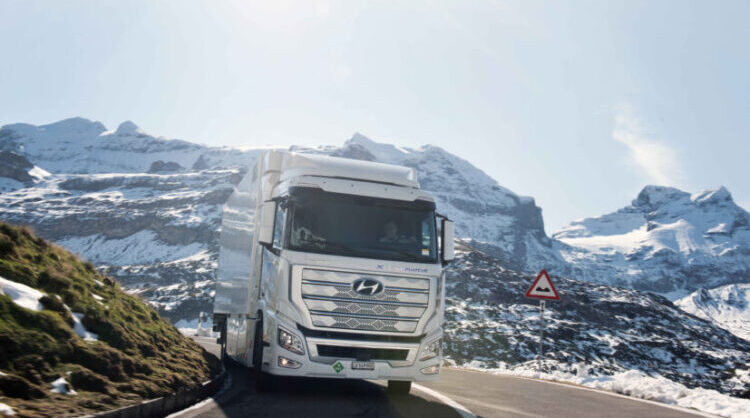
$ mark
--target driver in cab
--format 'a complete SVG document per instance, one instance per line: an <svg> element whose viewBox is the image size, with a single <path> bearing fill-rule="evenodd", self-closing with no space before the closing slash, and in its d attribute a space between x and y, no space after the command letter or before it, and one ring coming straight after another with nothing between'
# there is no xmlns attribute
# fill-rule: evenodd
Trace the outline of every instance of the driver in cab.
<svg viewBox="0 0 750 418"><path fill-rule="evenodd" d="M402 234L399 237L397 224L393 221L388 221L384 227L384 234L379 240L380 243L408 243L417 241L413 238L408 238Z"/></svg>

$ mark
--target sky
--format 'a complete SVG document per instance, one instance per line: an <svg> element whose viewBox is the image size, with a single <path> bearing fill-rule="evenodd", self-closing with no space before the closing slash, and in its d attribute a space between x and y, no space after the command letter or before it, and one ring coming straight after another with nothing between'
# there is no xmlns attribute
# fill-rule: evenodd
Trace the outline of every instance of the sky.
<svg viewBox="0 0 750 418"><path fill-rule="evenodd" d="M411 147L434 144L467 160L516 193L534 197L543 211L546 231L550 234L574 219L602 215L629 204L646 184L670 185L693 192L725 185L740 205L750 209L750 46L750 1L648 1L334 1L18 1L0 0L0 125L19 122L43 124L75 116L101 121L110 129L129 119L149 133L212 145L299 145L341 144L357 132L376 140Z"/></svg>

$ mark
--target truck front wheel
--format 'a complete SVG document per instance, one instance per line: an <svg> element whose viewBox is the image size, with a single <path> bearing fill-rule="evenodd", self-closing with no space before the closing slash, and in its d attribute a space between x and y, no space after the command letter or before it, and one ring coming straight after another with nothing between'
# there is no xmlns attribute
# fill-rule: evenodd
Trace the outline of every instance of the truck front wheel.
<svg viewBox="0 0 750 418"><path fill-rule="evenodd" d="M404 381L388 380L388 393L396 395L406 395L410 392L411 386L412 381Z"/></svg>

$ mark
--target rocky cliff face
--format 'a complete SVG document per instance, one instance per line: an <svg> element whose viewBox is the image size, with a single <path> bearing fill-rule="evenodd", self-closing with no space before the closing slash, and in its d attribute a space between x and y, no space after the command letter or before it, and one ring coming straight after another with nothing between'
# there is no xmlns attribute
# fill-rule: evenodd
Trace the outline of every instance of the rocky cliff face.
<svg viewBox="0 0 750 418"><path fill-rule="evenodd" d="M35 181L40 180L50 174L38 167L37 167L22 155L16 153L11 151L0 151L0 193L13 191L27 187L32 186Z"/></svg>
<svg viewBox="0 0 750 418"><path fill-rule="evenodd" d="M0 176L24 183L28 183L33 181L33 177L28 172L35 166L22 156L10 151L0 151Z"/></svg>

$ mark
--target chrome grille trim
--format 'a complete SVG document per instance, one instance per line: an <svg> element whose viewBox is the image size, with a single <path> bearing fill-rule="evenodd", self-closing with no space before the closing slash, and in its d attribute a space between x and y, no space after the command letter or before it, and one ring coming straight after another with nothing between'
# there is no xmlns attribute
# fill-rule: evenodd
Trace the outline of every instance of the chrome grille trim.
<svg viewBox="0 0 750 418"><path fill-rule="evenodd" d="M338 282L333 282L316 280L312 280L304 279L301 284L323 285L328 286L345 286L349 288L350 284ZM428 294L430 289L415 289L399 287L391 286L387 286L387 289L390 290L402 292L417 293L421 293Z"/></svg>
<svg viewBox="0 0 750 418"><path fill-rule="evenodd" d="M365 314L352 313L330 312L326 311L310 310L311 314L315 315L319 315L339 317L349 317L378 320L397 321L414 322L418 322L420 318L416 317L398 317L377 315Z"/></svg>
<svg viewBox="0 0 750 418"><path fill-rule="evenodd" d="M338 297L331 297L311 295L303 295L303 299L307 299L325 301L343 302L352 303L363 303L368 304L389 305L397 306L414 307L420 307L425 308L429 305L425 303L401 302L397 302L381 300L363 299L346 298Z"/></svg>
<svg viewBox="0 0 750 418"><path fill-rule="evenodd" d="M350 330L395 333L413 333L418 331L418 327L430 305L431 286L430 278L337 271L333 271L303 268L296 290L296 296L307 310L313 327L346 329ZM353 290L353 282L363 278L371 278L383 283L384 290L375 295L362 295Z"/></svg>

